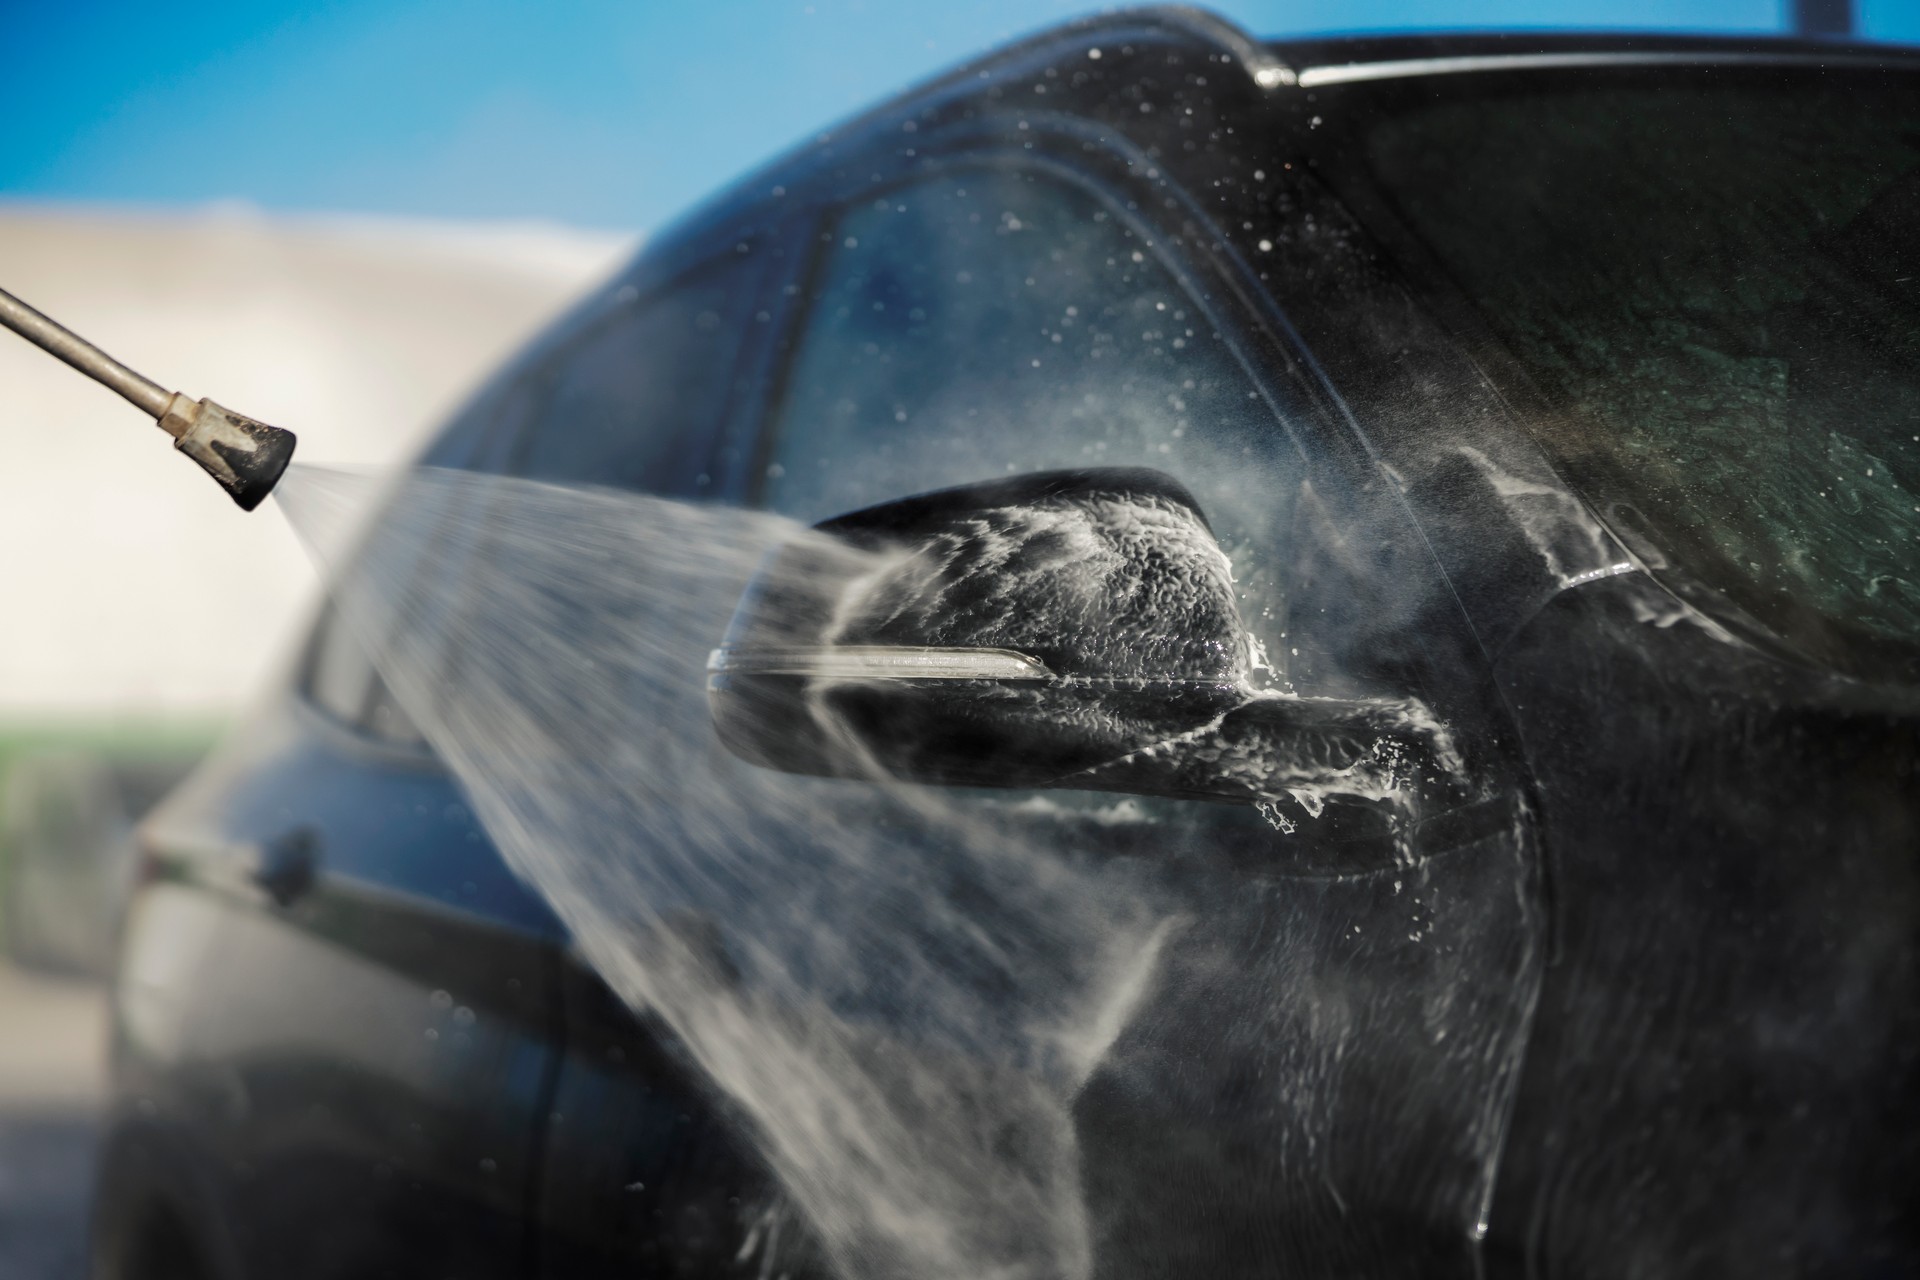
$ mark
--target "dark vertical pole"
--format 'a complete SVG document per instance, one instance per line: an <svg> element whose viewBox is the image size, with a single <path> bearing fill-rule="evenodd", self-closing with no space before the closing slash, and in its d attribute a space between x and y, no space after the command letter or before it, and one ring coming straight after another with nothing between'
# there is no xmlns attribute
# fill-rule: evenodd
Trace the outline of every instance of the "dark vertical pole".
<svg viewBox="0 0 1920 1280"><path fill-rule="evenodd" d="M1853 0L1791 0L1793 30L1795 34L1810 37L1846 37L1853 35L1854 21Z"/></svg>

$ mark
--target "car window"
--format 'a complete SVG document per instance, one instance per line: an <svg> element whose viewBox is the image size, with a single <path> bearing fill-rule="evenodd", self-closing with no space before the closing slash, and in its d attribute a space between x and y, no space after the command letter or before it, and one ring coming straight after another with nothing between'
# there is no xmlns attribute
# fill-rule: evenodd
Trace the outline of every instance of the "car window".
<svg viewBox="0 0 1920 1280"><path fill-rule="evenodd" d="M539 479L695 495L712 484L705 476L713 439L727 417L743 325L749 320L762 259L745 243L726 255L686 272L667 285L642 294L618 295L614 309L595 323L555 360L548 371L549 397L523 444L517 471Z"/></svg>
<svg viewBox="0 0 1920 1280"><path fill-rule="evenodd" d="M1271 654L1286 636L1286 602L1269 552L1289 523L1302 469L1296 447L1234 352L1142 235L1091 193L1057 178L1022 171L981 169L956 173L899 190L846 213L831 233L832 248L816 279L765 466L761 499L771 508L809 522L909 494L1031 471L1092 466L1150 467L1173 475L1193 492L1234 564L1244 616Z"/></svg>
<svg viewBox="0 0 1920 1280"><path fill-rule="evenodd" d="M1372 129L1365 146L1372 174L1556 410L1530 423L1601 509L1636 532L1646 527L1664 552L1820 658L1867 670L1920 672L1920 427L1920 285L1920 104L1906 86L1820 78L1777 83L1556 86L1495 96L1426 94Z"/></svg>
<svg viewBox="0 0 1920 1280"><path fill-rule="evenodd" d="M1287 641L1287 607L1273 552L1290 523L1304 467L1293 439L1227 341L1156 253L1154 243L1099 197L1062 179L1008 168L957 171L877 197L846 212L830 230L825 258L815 272L759 480L762 505L809 522L907 495L1032 471L1103 466L1152 468L1173 475L1196 496L1232 563L1243 618L1259 644L1255 679L1284 680L1283 662L1268 656ZM1069 792L981 791L955 801L1079 828L1090 844L1114 851L1135 840L1264 856L1289 819L1236 806Z"/></svg>
<svg viewBox="0 0 1920 1280"><path fill-rule="evenodd" d="M353 725L359 722L364 711L373 674L372 663L363 646L351 642L336 610L328 607L317 624L311 644L305 687L308 696L315 705L343 723Z"/></svg>
<svg viewBox="0 0 1920 1280"><path fill-rule="evenodd" d="M304 689L310 701L341 723L370 738L397 745L416 747L424 744L424 738L378 674L367 651L337 610L329 605L316 626L309 650Z"/></svg>
<svg viewBox="0 0 1920 1280"><path fill-rule="evenodd" d="M529 370L504 389L490 420L511 437L514 470L538 479L687 494L701 491L709 443L726 418L741 324L751 303L760 262L749 252L733 252L647 293L616 294L613 307L546 365ZM371 739L418 746L425 739L335 609L329 609L314 631L305 685L309 699L335 718ZM435 543L427 573L460 573L462 557L490 554L485 546L450 548Z"/></svg>

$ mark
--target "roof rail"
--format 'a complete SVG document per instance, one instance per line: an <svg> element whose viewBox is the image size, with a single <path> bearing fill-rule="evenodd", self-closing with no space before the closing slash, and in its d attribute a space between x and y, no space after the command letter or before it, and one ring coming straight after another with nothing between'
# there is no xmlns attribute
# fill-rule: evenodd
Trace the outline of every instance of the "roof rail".
<svg viewBox="0 0 1920 1280"><path fill-rule="evenodd" d="M918 92L942 85L967 82L990 73L1022 55L1071 39L1082 39L1113 30L1155 28L1214 48L1224 59L1240 67L1255 84L1264 89L1297 85L1297 73L1240 27L1209 11L1192 5L1176 4L1118 8L1070 19L988 51L944 71L920 86Z"/></svg>
<svg viewBox="0 0 1920 1280"><path fill-rule="evenodd" d="M1265 48L1249 33L1216 13L1191 5L1166 5L1113 12L1103 16L1105 21L1123 22L1129 19L1149 18L1215 45L1231 56L1259 87L1268 88L1296 85L1297 77L1295 71Z"/></svg>

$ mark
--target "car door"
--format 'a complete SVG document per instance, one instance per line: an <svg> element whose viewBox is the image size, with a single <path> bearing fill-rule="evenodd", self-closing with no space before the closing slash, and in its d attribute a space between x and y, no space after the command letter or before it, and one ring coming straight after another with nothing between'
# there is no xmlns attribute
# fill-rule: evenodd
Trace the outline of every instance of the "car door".
<svg viewBox="0 0 1920 1280"><path fill-rule="evenodd" d="M324 609L291 688L234 735L146 830L155 865L198 889L209 910L202 930L214 959L168 997L198 1009L192 1043L175 1048L195 1065L196 1140L215 1157L227 1240L212 1252L237 1258L245 1274L281 1277L523 1275L531 1261L525 1220L540 1126L558 1052L555 954L562 930L542 901L507 868L344 617ZM490 420L524 403L509 393L477 411ZM155 996L141 991L135 956L126 984L136 1005Z"/></svg>
<svg viewBox="0 0 1920 1280"><path fill-rule="evenodd" d="M950 823L985 815L1015 848L1103 864L1170 925L1128 1008L1071 1092L1070 1205L1045 1220L1081 1215L1054 1251L1085 1251L1098 1275L1472 1274L1541 955L1535 859L1513 782L1480 749L1487 712L1457 692L1478 680L1471 642L1419 538L1369 462L1339 438L1297 359L1238 302L1218 265L1195 253L1205 230L1165 235L1136 211L1176 202L1040 159L1025 120L1017 141L884 178L884 162L834 194L751 483L754 503L809 523L916 493L1057 468L1138 467L1169 474L1195 496L1230 562L1255 677L1283 694L1420 698L1467 743L1478 801L1397 841L1350 840L1316 794L1258 809L1184 801L954 787L937 801ZM1042 1248L1040 1218L989 1260L1005 1265ZM1075 165L1096 149L1073 137Z"/></svg>

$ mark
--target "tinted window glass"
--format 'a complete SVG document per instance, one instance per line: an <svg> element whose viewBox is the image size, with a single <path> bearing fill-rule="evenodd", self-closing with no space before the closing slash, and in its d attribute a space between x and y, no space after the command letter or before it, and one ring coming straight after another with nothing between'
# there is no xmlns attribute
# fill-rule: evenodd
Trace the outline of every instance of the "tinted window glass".
<svg viewBox="0 0 1920 1280"><path fill-rule="evenodd" d="M384 680L376 676L365 719L365 729L369 735L384 741L402 745L425 746L424 736L401 705Z"/></svg>
<svg viewBox="0 0 1920 1280"><path fill-rule="evenodd" d="M1863 76L1853 83L1592 88L1423 103L1374 130L1367 150L1376 174L1530 375L1566 413L1538 426L1571 473L1620 519L1650 523L1665 550L1822 657L1909 662L1920 627L1920 99Z"/></svg>
<svg viewBox="0 0 1920 1280"><path fill-rule="evenodd" d="M307 693L315 704L343 723L357 725L365 711L368 691L373 678L372 664L363 647L351 640L335 611L328 607L315 631L308 670Z"/></svg>
<svg viewBox="0 0 1920 1280"><path fill-rule="evenodd" d="M341 722L373 738L400 745L421 746L425 740L377 672L368 653L335 609L328 608L316 629L311 649L306 684L308 696L316 705Z"/></svg>
<svg viewBox="0 0 1920 1280"><path fill-rule="evenodd" d="M524 450L520 470L543 479L672 492L694 492L708 453L707 443L726 417L742 327L749 318L760 260L744 252L694 270L669 285L616 309L577 339L550 370L550 398Z"/></svg>
<svg viewBox="0 0 1920 1280"><path fill-rule="evenodd" d="M833 232L834 248L818 282L764 477L765 501L775 509L810 521L909 494L1030 471L1089 466L1151 467L1172 474L1195 494L1234 565L1248 624L1274 650L1285 637L1285 605L1272 552L1291 518L1300 467L1291 441L1235 355L1144 239L1091 194L1049 178L978 169L907 188L851 212Z"/></svg>

